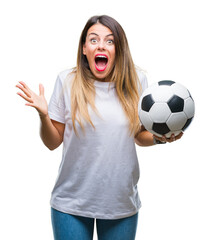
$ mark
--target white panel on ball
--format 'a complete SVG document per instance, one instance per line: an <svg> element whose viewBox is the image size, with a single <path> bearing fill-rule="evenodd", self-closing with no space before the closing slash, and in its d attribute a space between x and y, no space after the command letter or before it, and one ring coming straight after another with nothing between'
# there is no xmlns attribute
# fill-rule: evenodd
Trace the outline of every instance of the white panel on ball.
<svg viewBox="0 0 211 240"><path fill-rule="evenodd" d="M155 90L154 88L154 92L152 89L152 95L155 102L168 102L168 101L174 94L170 87L168 86L161 86L157 87Z"/></svg>
<svg viewBox="0 0 211 240"><path fill-rule="evenodd" d="M183 128L187 120L187 118L184 112L181 112L177 113L172 113L170 117L169 118L166 123L171 131L175 131L179 130Z"/></svg>
<svg viewBox="0 0 211 240"><path fill-rule="evenodd" d="M186 99L184 105L184 111L188 118L192 118L194 115L195 111L195 107L194 102L191 97L190 97Z"/></svg>
<svg viewBox="0 0 211 240"><path fill-rule="evenodd" d="M171 113L171 112L167 104L165 103L154 103L149 112L150 118L154 120L152 121L158 123L162 123L166 122L169 117Z"/></svg>
<svg viewBox="0 0 211 240"><path fill-rule="evenodd" d="M171 85L171 89L173 90L174 94L184 99L188 98L190 95L187 89L182 85L178 83L173 83L175 84Z"/></svg>
<svg viewBox="0 0 211 240"><path fill-rule="evenodd" d="M141 110L139 115L141 116L141 122L147 130L151 130L152 128L153 122L150 117L148 112L142 111Z"/></svg>

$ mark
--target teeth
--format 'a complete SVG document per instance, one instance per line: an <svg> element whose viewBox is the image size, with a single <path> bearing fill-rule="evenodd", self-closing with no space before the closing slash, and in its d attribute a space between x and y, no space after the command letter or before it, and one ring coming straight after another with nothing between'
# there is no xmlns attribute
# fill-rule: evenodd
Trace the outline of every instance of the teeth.
<svg viewBox="0 0 211 240"><path fill-rule="evenodd" d="M107 60L107 57L103 55L98 55L95 57L102 58L106 58Z"/></svg>

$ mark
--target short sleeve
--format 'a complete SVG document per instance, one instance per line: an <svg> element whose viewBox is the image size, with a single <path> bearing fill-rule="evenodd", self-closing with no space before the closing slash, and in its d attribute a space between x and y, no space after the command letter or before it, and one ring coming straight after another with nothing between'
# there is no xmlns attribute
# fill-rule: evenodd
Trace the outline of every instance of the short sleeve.
<svg viewBox="0 0 211 240"><path fill-rule="evenodd" d="M63 123L65 123L65 108L64 97L64 93L63 89L62 82L59 75L58 74L54 88L53 93L50 100L48 108L48 112L50 119Z"/></svg>
<svg viewBox="0 0 211 240"><path fill-rule="evenodd" d="M137 71L138 76L141 86L140 93L140 97L144 91L148 86L148 83L146 75L142 72L144 71L139 71L141 70ZM141 97L139 100L138 107L138 112L140 108L141 110Z"/></svg>
<svg viewBox="0 0 211 240"><path fill-rule="evenodd" d="M141 85L141 89L139 89L140 93L140 96L142 94L144 90L148 87L148 83L147 78L143 71L138 69L136 70L137 72L137 74Z"/></svg>
<svg viewBox="0 0 211 240"><path fill-rule="evenodd" d="M142 94L144 90L148 87L148 83L146 75L142 73L141 83L142 89Z"/></svg>

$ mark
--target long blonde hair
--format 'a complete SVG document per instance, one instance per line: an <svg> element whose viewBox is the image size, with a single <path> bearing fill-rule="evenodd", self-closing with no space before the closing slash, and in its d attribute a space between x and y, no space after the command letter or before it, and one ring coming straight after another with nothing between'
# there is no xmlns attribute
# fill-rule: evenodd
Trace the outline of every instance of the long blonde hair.
<svg viewBox="0 0 211 240"><path fill-rule="evenodd" d="M97 114L97 110L95 107L95 88L93 82L95 79L91 71L86 57L83 53L83 45L85 44L87 32L90 27L96 23L100 23L110 29L114 35L115 53L115 64L113 70L110 75L110 81L115 83L117 94L125 113L129 121L129 126L130 133L135 135L140 129L140 125L138 115L138 104L141 86L139 84L138 77L136 71L130 52L126 36L124 31L119 23L114 19L105 15L100 16L95 16L89 19L82 32L79 43L77 59L77 66L73 72L75 75L72 83L71 92L71 110L73 126L75 132L77 135L76 124L76 120L84 131L83 119L94 127L88 111L88 103Z"/></svg>

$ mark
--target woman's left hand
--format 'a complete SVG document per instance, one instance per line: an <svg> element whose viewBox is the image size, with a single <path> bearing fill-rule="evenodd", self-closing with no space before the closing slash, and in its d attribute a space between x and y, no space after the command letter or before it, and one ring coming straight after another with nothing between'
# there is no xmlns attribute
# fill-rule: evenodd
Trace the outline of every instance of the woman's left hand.
<svg viewBox="0 0 211 240"><path fill-rule="evenodd" d="M173 134L172 134L170 138L166 138L165 136L159 137L155 135L154 136L155 139L160 141L164 143L167 142L171 143L175 141L180 139L183 135L183 132L180 133L180 134L176 136Z"/></svg>

